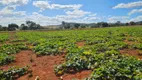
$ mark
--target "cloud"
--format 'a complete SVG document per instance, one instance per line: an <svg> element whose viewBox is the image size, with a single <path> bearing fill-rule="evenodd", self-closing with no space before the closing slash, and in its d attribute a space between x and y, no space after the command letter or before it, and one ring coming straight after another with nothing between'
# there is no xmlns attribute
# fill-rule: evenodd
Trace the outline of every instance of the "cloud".
<svg viewBox="0 0 142 80"><path fill-rule="evenodd" d="M136 2L132 2L125 4L126 3L121 3L117 5L114 7L113 8L113 9L122 8L131 8L138 7L142 6L142 1L138 1Z"/></svg>
<svg viewBox="0 0 142 80"><path fill-rule="evenodd" d="M100 18L96 17L86 17L85 16L84 21L91 21L92 22L93 21L100 20Z"/></svg>
<svg viewBox="0 0 142 80"><path fill-rule="evenodd" d="M141 21L142 20L142 16L137 16L137 17L130 20L131 21Z"/></svg>
<svg viewBox="0 0 142 80"><path fill-rule="evenodd" d="M77 20L85 17L86 16L90 15L92 13L90 12L89 12L81 10L72 10L74 11L70 11L64 12L67 14L63 15L57 15L56 18L57 19L60 21L64 21L71 22L77 21Z"/></svg>
<svg viewBox="0 0 142 80"><path fill-rule="evenodd" d="M19 25L25 21L25 19L20 17L4 17L0 16L1 19L0 24L4 26L6 26L11 23L15 23Z"/></svg>
<svg viewBox="0 0 142 80"><path fill-rule="evenodd" d="M27 4L29 0L2 0L4 1L0 1L0 3L1 3L6 6L4 8L0 10L0 17L2 20L1 19L0 24L7 26L7 24L14 23L18 24L19 26L21 23L25 23L25 21L30 20L35 22L44 26L49 25L54 25L61 24L62 21L71 22L84 22L88 23L94 21L98 19L96 16L97 15L90 12L81 10L79 9L84 5L78 4L71 4L67 5L55 4L50 4L49 1L33 1L33 5L41 9L39 10L42 11L48 9L63 9L65 13L64 15L56 15L52 17L48 16L46 16L37 12L32 12L27 14L27 12L25 11L16 11L16 7L22 5Z"/></svg>
<svg viewBox="0 0 142 80"><path fill-rule="evenodd" d="M92 13L88 14L88 13L87 11L84 15L80 16L76 16L76 14L70 14L74 12L73 10L73 12L69 12L67 11L68 14L62 15L57 15L53 17L43 15L37 12L33 12L32 14L18 17L17 16L9 17L4 17L0 16L0 17L2 20L1 19L0 24L7 26L7 24L11 23L15 23L19 25L22 23L25 23L25 21L30 20L42 25L42 26L51 25L57 25L61 24L62 21L71 22L86 23L91 23L96 21L100 18L93 16L95 17L90 17L88 15L92 15L90 14ZM89 17L85 17L87 16L88 16Z"/></svg>
<svg viewBox="0 0 142 80"><path fill-rule="evenodd" d="M142 13L142 9L133 9L132 11L127 14L130 15L137 13Z"/></svg>
<svg viewBox="0 0 142 80"><path fill-rule="evenodd" d="M96 12L95 14L91 14L88 16L93 17L97 15L97 14Z"/></svg>
<svg viewBox="0 0 142 80"><path fill-rule="evenodd" d="M51 4L47 1L33 1L33 5L41 9L39 10L42 11L46 9L59 9L72 10L79 9L83 6L80 4L66 5L55 4Z"/></svg>
<svg viewBox="0 0 142 80"><path fill-rule="evenodd" d="M20 16L22 16L26 15L26 11L20 11L14 12L14 11L16 8L16 6L8 6L4 7L1 11L0 9L0 16L5 17Z"/></svg>
<svg viewBox="0 0 142 80"><path fill-rule="evenodd" d="M96 14L86 11L79 9L84 5L78 4L71 4L67 5L55 4L50 4L49 1L45 0L47 1L33 1L33 5L41 9L39 10L42 11L48 9L63 9L65 13L64 15L58 15L58 14L52 17L43 15L38 12L31 12L27 14L27 12L25 11L16 11L16 7L19 6L26 4L29 4L27 3L31 0L2 0L2 1L0 0L0 4L5 5L3 6L4 8L0 10L0 17L1 19L0 24L7 26L7 24L14 23L18 24L19 26L21 23L25 23L25 21L30 20L35 22L44 26L49 25L54 25L61 24L62 21L71 22L88 23L96 21L100 18L96 17L97 14L95 13Z"/></svg>
<svg viewBox="0 0 142 80"><path fill-rule="evenodd" d="M2 5L24 5L28 3L30 1L28 0L1 0L0 3Z"/></svg>
<svg viewBox="0 0 142 80"><path fill-rule="evenodd" d="M81 10L76 10L72 11L67 11L66 14L73 17L82 17L88 14L91 14L91 12L89 12Z"/></svg>
<svg viewBox="0 0 142 80"><path fill-rule="evenodd" d="M60 21L58 21L60 20L55 17L53 17L45 16L36 12L33 12L31 15L23 17L25 18L25 21L30 20L42 25L46 26L46 25L59 24L62 22Z"/></svg>
<svg viewBox="0 0 142 80"><path fill-rule="evenodd" d="M90 14L82 20L92 22L97 21L101 19L100 17L97 17L97 13L92 13L94 14L90 13Z"/></svg>
<svg viewBox="0 0 142 80"><path fill-rule="evenodd" d="M113 16L108 18L108 22L118 22L116 21L128 22L129 18L128 16Z"/></svg>

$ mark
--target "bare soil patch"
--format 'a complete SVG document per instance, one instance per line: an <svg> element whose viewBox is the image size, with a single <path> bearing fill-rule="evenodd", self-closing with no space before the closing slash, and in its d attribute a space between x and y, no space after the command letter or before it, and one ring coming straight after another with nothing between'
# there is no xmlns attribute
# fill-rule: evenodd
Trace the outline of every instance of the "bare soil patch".
<svg viewBox="0 0 142 80"><path fill-rule="evenodd" d="M137 43L136 42L125 40L124 41L124 42L130 45Z"/></svg>
<svg viewBox="0 0 142 80"><path fill-rule="evenodd" d="M1 65L0 69L7 70L11 67L13 66L18 67L30 66L29 71L33 71L32 72L27 74L17 79L18 80L36 80L34 79L38 76L40 80L58 80L61 78L57 76L56 76L54 72L54 67L59 64L63 63L65 61L64 58L65 54L61 55L53 56L45 56L37 57L35 53L30 50L24 50L26 51L21 51L21 52L15 55L14 55L16 59L15 62L12 63L8 65L2 66ZM65 74L62 76L62 80L72 80L73 78L78 79L80 80L89 76L91 72L92 71L84 71L80 72L71 74ZM32 73L32 76L30 77L28 76Z"/></svg>
<svg viewBox="0 0 142 80"><path fill-rule="evenodd" d="M124 50L120 50L120 53L124 55L128 55L133 56L139 59L142 59L142 56L139 55L139 50L131 49L122 49Z"/></svg>
<svg viewBox="0 0 142 80"><path fill-rule="evenodd" d="M36 57L35 53L31 52L33 51L27 50L26 51L22 51L16 55L15 54L16 59L15 62L5 66L3 66L0 68L6 70L13 66L23 67L28 65L29 67L30 65L30 69L28 70L32 70L32 75L34 75L30 78L27 76L30 74L28 74L17 79L18 80L34 80L38 75L40 79L41 80L57 80L60 78L55 76L57 75L54 74L54 66L58 64L62 63L63 59L63 55L59 56L48 56ZM32 63L31 61L32 58Z"/></svg>
<svg viewBox="0 0 142 80"><path fill-rule="evenodd" d="M78 47L82 47L85 46L85 41L79 41L81 42L76 42L76 43Z"/></svg>
<svg viewBox="0 0 142 80"><path fill-rule="evenodd" d="M90 73L91 75L91 70L84 70L86 71L77 72L79 73L70 74L66 74L62 76L63 78L63 80L70 80L74 79L79 80L83 80L85 78L89 77Z"/></svg>
<svg viewBox="0 0 142 80"><path fill-rule="evenodd" d="M45 56L37 57L35 53L31 50L24 50L26 51L22 51L17 54L13 55L16 59L15 62L12 63L8 65L2 66L1 65L0 69L7 70L11 67L16 66L14 67L19 67L30 66L29 71L31 71L31 73L26 74L23 76L17 79L18 80L36 80L34 79L38 76L40 80L70 80L74 79L81 80L87 77L91 74L91 71L89 70L87 70L75 73L69 74L65 74L60 77L56 76L54 72L54 67L59 64L63 63L65 61L64 58L65 54L54 56ZM16 37L16 32L9 32L9 37L10 35L9 39L10 41L6 41L6 44L14 44L19 42L9 42L11 41L15 39ZM76 43L79 47L83 47L85 45L85 41L81 41ZM32 46L28 44L27 44L27 46ZM21 41L24 42L26 43L26 41ZM30 75L31 77L28 76ZM32 77L31 75L32 73Z"/></svg>

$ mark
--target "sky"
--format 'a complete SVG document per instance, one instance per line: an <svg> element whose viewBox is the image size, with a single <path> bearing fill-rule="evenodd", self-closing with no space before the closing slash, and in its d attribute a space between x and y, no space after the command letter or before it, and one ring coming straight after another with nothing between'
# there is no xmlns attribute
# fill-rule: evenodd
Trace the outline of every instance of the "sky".
<svg viewBox="0 0 142 80"><path fill-rule="evenodd" d="M137 21L141 21L142 19L142 0L0 0L0 25L6 26L11 23L15 23L19 25L23 23L28 20L33 21L43 26L50 25L56 25L61 24L62 21L69 22L86 23L90 23L103 22L101 21L108 22L114 22L119 21L124 22Z"/></svg>

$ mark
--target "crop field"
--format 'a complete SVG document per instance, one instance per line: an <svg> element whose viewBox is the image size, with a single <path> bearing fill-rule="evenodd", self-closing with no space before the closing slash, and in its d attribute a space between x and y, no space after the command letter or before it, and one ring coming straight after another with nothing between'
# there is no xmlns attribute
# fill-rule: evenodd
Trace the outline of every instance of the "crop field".
<svg viewBox="0 0 142 80"><path fill-rule="evenodd" d="M10 32L6 32L0 33L0 80L142 80L142 26L134 26L132 27L118 27L102 28L98 28L82 30L73 30L51 31L24 31Z"/></svg>

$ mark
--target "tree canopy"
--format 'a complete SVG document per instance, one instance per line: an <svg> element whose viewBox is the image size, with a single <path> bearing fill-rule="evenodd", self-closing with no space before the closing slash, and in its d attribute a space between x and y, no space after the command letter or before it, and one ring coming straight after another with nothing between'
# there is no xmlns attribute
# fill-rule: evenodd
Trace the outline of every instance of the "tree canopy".
<svg viewBox="0 0 142 80"><path fill-rule="evenodd" d="M8 25L8 29L9 31L13 31L19 28L19 26L17 24L13 23Z"/></svg>

